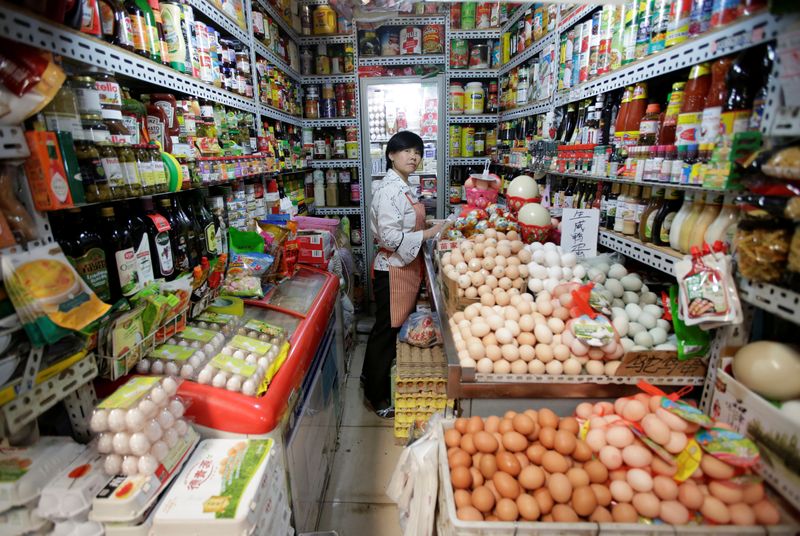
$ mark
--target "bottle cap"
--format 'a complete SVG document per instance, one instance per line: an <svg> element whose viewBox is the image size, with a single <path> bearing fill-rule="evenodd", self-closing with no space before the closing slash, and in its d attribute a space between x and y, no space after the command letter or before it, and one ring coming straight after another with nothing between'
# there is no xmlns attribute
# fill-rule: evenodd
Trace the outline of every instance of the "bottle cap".
<svg viewBox="0 0 800 536"><path fill-rule="evenodd" d="M646 109L646 113L648 114L655 113L660 113L660 105L657 103L649 103Z"/></svg>

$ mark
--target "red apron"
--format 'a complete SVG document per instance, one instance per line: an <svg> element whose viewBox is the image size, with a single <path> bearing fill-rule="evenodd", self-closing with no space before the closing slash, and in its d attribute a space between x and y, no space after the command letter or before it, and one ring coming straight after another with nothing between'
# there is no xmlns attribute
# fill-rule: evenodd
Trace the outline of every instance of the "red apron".
<svg viewBox="0 0 800 536"><path fill-rule="evenodd" d="M411 312L415 309L417 296L423 277L423 271L424 267L420 251L416 258L406 266L400 267L389 266L391 327L400 328ZM425 208L422 203L414 201L405 193L407 199L414 209L416 217L415 226L411 231L421 231L425 229ZM384 249L380 249L390 255L394 252Z"/></svg>

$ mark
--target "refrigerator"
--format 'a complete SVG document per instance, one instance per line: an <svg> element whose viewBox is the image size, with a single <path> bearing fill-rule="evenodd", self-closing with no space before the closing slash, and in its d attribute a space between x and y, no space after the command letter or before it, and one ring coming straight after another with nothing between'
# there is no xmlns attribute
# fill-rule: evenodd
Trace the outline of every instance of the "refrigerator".
<svg viewBox="0 0 800 536"><path fill-rule="evenodd" d="M411 131L421 136L424 144L424 154L417 172L409 177L409 182L415 187L429 219L440 219L444 218L446 187L445 181L446 135L446 83L443 73L428 77L373 77L360 79L361 130L362 136L362 177L366 177L364 192L365 222L365 242L368 263L367 270L371 270L373 258L377 250L369 223L373 181L380 181L385 175L387 167L385 152L388 141L395 133L405 130ZM367 278L370 297L372 292L371 278Z"/></svg>

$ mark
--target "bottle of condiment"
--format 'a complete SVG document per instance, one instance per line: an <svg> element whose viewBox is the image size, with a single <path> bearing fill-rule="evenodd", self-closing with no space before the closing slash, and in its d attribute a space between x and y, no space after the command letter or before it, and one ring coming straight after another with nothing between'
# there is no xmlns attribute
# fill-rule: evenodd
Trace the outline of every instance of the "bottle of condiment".
<svg viewBox="0 0 800 536"><path fill-rule="evenodd" d="M335 171L331 169L332 173L327 174L326 179L325 201L326 205L331 207L335 207L339 205L338 189L337 182L337 175Z"/></svg>
<svg viewBox="0 0 800 536"><path fill-rule="evenodd" d="M674 144L678 117L683 103L684 95L685 82L677 82L672 85L672 90L669 96L666 110L664 114L663 122L660 129L658 137L659 142L663 144L670 145Z"/></svg>
<svg viewBox="0 0 800 536"><path fill-rule="evenodd" d="M161 152L156 146L147 146L151 162L152 175L154 182L154 193L162 193L167 192L169 188L169 184L163 160L161 156Z"/></svg>
<svg viewBox="0 0 800 536"><path fill-rule="evenodd" d="M347 170L339 170L337 179L338 189L338 199L341 206L348 206L350 203L350 194L351 172L348 168Z"/></svg>
<svg viewBox="0 0 800 536"><path fill-rule="evenodd" d="M717 241L721 241L730 246L740 217L740 212L737 208L734 202L735 198L735 194L726 194L724 198L723 206L716 219L707 227L704 237L704 242L712 245Z"/></svg>
<svg viewBox="0 0 800 536"><path fill-rule="evenodd" d="M182 273L189 272L192 267L189 256L188 231L183 220L178 215L174 209L170 198L165 196L159 199L159 203L158 212L169 222L170 226L169 234L176 275Z"/></svg>
<svg viewBox="0 0 800 536"><path fill-rule="evenodd" d="M689 253L689 245L692 234L692 230L699 217L703 210L705 204L702 193L698 193L695 197L690 211L680 225L678 241L678 251L685 253Z"/></svg>
<svg viewBox="0 0 800 536"><path fill-rule="evenodd" d="M216 239L216 234L218 229L218 225L211 213L203 202L203 195L199 192L193 199L194 212L202 230L204 237L204 243L208 257L214 257L223 252L219 250L219 244Z"/></svg>
<svg viewBox="0 0 800 536"><path fill-rule="evenodd" d="M710 225L714 222L721 212L723 195L711 192L707 194L705 203L702 210L695 221L690 231L688 245L687 254L694 247L698 247L703 245L706 232Z"/></svg>
<svg viewBox="0 0 800 536"><path fill-rule="evenodd" d="M118 0L99 0L100 25L103 39L115 45L129 50L133 50L133 36L131 30L131 21L122 3Z"/></svg>
<svg viewBox="0 0 800 536"><path fill-rule="evenodd" d="M645 207L642 197L642 187L638 185L630 185L629 197L626 203L626 209L623 218L623 228L622 233L626 235L633 236L637 234L637 230L641 215Z"/></svg>
<svg viewBox="0 0 800 536"><path fill-rule="evenodd" d="M720 124L723 105L727 98L726 76L733 62L730 57L724 57L715 61L711 67L711 79L708 93L705 100L705 108L703 109L701 123L700 141L704 143L718 143L720 136Z"/></svg>
<svg viewBox="0 0 800 536"><path fill-rule="evenodd" d="M661 112L659 103L651 103L647 105L645 114L642 118L639 127L639 132L638 145L655 145L658 141L658 133L660 129L660 120Z"/></svg>
<svg viewBox="0 0 800 536"><path fill-rule="evenodd" d="M641 215L638 236L641 241L646 242L652 242L652 235L655 219L659 211L665 202L665 193L663 188L653 187L651 195L648 204Z"/></svg>
<svg viewBox="0 0 800 536"><path fill-rule="evenodd" d="M150 240L148 236L146 227L137 215L139 211L137 210L137 214L128 211L125 223L130 231L133 240L137 271L137 292L141 290L151 283L155 278ZM122 220L121 216L117 218Z"/></svg>
<svg viewBox="0 0 800 536"><path fill-rule="evenodd" d="M161 12L162 24L167 50L167 60L170 67L180 72L186 72L186 58L187 56L186 43L182 26L182 12L180 4L171 2L163 2L161 5ZM255 19L256 10L253 13Z"/></svg>
<svg viewBox="0 0 800 536"><path fill-rule="evenodd" d="M150 58L159 63L161 63L161 49L157 25L153 11L147 0L134 0L142 12L146 30L148 33L148 37L147 41L150 53Z"/></svg>
<svg viewBox="0 0 800 536"><path fill-rule="evenodd" d="M650 235L653 243L660 246L670 246L670 233L677 215L682 205L682 195L679 190L667 188L664 194L664 202L656 214L653 223L652 230Z"/></svg>
<svg viewBox="0 0 800 536"><path fill-rule="evenodd" d="M197 221L189 218L186 211L187 200L174 196L173 203L173 208L180 219L186 230L188 250L190 266L193 267L200 263L202 249L201 238L200 236L203 231Z"/></svg>
<svg viewBox="0 0 800 536"><path fill-rule="evenodd" d="M158 39L160 60L163 65L169 65L169 52L167 42L165 38L165 32L163 26L163 22L161 8L159 4L159 0L148 0L148 3L153 13L156 29L156 33L153 38Z"/></svg>
<svg viewBox="0 0 800 536"><path fill-rule="evenodd" d="M648 95L646 82L638 82L635 86L631 100L628 106L626 121L623 129L625 132L624 139L624 143L628 145L634 145L638 142L639 134L639 127L646 110Z"/></svg>
<svg viewBox="0 0 800 536"><path fill-rule="evenodd" d="M110 294L106 256L103 246L102 238L92 226L82 224L81 209L69 209L68 212L70 220L69 224L63 226L62 231L67 234L57 240L67 258L78 273L100 300L107 302L112 298Z"/></svg>
<svg viewBox="0 0 800 536"><path fill-rule="evenodd" d="M710 68L708 63L703 63L691 67L689 78L684 90L684 99L678 119L676 133L676 145L680 146L698 142L702 113L705 103L705 99L711 83Z"/></svg>
<svg viewBox="0 0 800 536"><path fill-rule="evenodd" d="M619 183L614 183L611 188L611 191L607 198L606 224L605 227L612 230L615 228L618 203L618 197L619 197L622 185Z"/></svg>
<svg viewBox="0 0 800 536"><path fill-rule="evenodd" d="M138 271L133 239L132 235L126 222L116 218L114 207L102 207L100 215L99 228L103 235L103 241L108 274L108 283L111 303L117 302L118 298L132 296L138 289Z"/></svg>
<svg viewBox="0 0 800 536"><path fill-rule="evenodd" d="M634 93L634 86L627 86L623 92L619 109L614 126L614 143L619 146L622 145L626 136L625 127L628 115L628 109Z"/></svg>
<svg viewBox="0 0 800 536"><path fill-rule="evenodd" d="M162 108L152 103L146 105L147 113L147 128L150 140L157 142L162 149L167 152L172 152L172 143L168 133L168 128L169 122Z"/></svg>
<svg viewBox="0 0 800 536"><path fill-rule="evenodd" d="M629 207L628 203L629 199L630 185L626 184L621 185L621 190L616 202L616 208L614 225L613 230L616 232L622 233L624 229L624 223L627 216L632 222L634 211L633 207Z"/></svg>
<svg viewBox="0 0 800 536"><path fill-rule="evenodd" d="M722 122L724 129L724 136L726 140L731 140L735 134L745 132L749 125L749 120L752 110L753 93L751 73L754 67L758 65L761 58L756 55L764 53L759 47L758 49L741 52L729 69L726 78L726 84L728 88L728 94L722 111Z"/></svg>
<svg viewBox="0 0 800 536"><path fill-rule="evenodd" d="M136 0L125 0L125 8L131 23L131 31L133 43L133 48L136 53L147 58L151 58L151 43L150 45L151 36L149 28L147 24L146 17L144 10Z"/></svg>
<svg viewBox="0 0 800 536"><path fill-rule="evenodd" d="M203 257L209 258L213 255L207 242L207 231L206 226L202 220L201 216L196 211L196 205L192 200L190 196L181 196L180 204L194 233L195 239L196 258L198 262Z"/></svg>
<svg viewBox="0 0 800 536"><path fill-rule="evenodd" d="M163 278L169 280L174 279L175 270L169 232L171 228L169 223L165 217L155 211L153 198L142 198L142 213L139 218L143 226L149 242L150 256L154 276L157 280Z"/></svg>
<svg viewBox="0 0 800 536"><path fill-rule="evenodd" d="M125 196L142 196L142 178L139 169L135 153L131 145L121 144L115 147L115 148L125 184Z"/></svg>
<svg viewBox="0 0 800 536"><path fill-rule="evenodd" d="M320 208L326 206L325 191L325 181L324 172L318 169L314 171L313 179L314 181L314 199L315 207Z"/></svg>

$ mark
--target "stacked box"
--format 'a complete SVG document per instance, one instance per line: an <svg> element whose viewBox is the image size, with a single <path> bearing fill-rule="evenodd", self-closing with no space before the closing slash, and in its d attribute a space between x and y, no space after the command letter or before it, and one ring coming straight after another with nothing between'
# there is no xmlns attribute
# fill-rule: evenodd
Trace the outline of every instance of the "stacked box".
<svg viewBox="0 0 800 536"><path fill-rule="evenodd" d="M412 346L398 341L393 390L395 413L395 437L405 441L409 436L409 430L413 427L415 435L419 435L430 417L435 413L440 412L453 405L453 401L447 399L447 361L441 346L426 349Z"/></svg>

